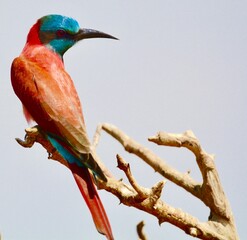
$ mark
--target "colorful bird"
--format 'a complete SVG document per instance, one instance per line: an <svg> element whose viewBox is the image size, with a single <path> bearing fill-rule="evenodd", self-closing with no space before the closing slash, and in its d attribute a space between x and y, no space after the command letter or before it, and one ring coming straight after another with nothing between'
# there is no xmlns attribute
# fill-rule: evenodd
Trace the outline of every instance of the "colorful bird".
<svg viewBox="0 0 247 240"><path fill-rule="evenodd" d="M69 17L58 15L48 15L39 19L32 27L29 32L25 46L20 56L14 59L11 69L11 78L13 89L23 105L24 114L28 122L34 120L46 135L47 139L66 161L71 171L91 213L96 227L99 232L105 235L109 240L113 240L113 236L108 218L106 214L92 179L92 174L103 181L107 181L105 174L94 159L93 154L87 134L86 130L80 101L72 80L68 73L65 70L63 60L64 53L77 42L83 39L90 38L105 38L118 39L110 35L96 30L80 28L77 21Z"/></svg>

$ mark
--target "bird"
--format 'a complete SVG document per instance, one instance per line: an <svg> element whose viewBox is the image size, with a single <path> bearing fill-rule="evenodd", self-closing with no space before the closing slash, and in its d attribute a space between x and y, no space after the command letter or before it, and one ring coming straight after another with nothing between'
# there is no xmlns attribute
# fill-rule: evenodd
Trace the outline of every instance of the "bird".
<svg viewBox="0 0 247 240"><path fill-rule="evenodd" d="M103 206L96 189L94 181L98 179L106 182L108 178L95 159L90 141L87 134L81 103L72 79L65 69L63 57L66 51L80 41L85 39L94 38L101 38L118 39L110 35L101 31L85 28L80 28L79 23L73 18L57 14L51 14L39 18L35 24L30 28L25 45L20 55L13 60L11 67L11 81L14 92L22 103L24 115L28 123L33 121L37 123L47 139L58 153L62 156L72 173L82 195L91 213L95 225L99 233L104 234L108 240L114 239L109 220Z"/></svg>

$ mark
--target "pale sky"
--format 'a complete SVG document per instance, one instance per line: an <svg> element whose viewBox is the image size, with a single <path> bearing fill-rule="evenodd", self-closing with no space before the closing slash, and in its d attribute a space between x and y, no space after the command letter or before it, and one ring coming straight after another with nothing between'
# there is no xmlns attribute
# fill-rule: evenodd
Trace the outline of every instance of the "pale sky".
<svg viewBox="0 0 247 240"><path fill-rule="evenodd" d="M204 1L178 1L174 0L150 1L136 0L82 1L78 0L63 2L45 0L41 1L29 0L0 2L1 38L1 86L0 90L1 126L0 143L2 155L0 169L0 232L5 240L82 239L106 239L97 233L85 204L70 172L64 167L56 162L47 160L47 152L37 144L31 149L23 149L15 142L14 137L24 137L24 129L28 126L23 116L21 106L11 87L9 73L12 60L19 55L25 43L28 31L38 18L51 13L66 15L75 18L81 26L103 31L118 37L120 41L100 39L83 41L68 51L64 56L66 68L74 80L83 105L88 132L91 138L98 123L105 122L114 124L145 146L149 147L182 173L191 170L191 176L200 181L200 175L192 154L182 149L159 147L148 142L147 138L159 131L179 133L191 129L199 139L204 149L216 155L216 163L225 192L229 199L235 218L240 238L246 238L246 234L247 161L245 151L247 124L247 109L245 105L247 98L247 67L247 28L247 1L212 0ZM157 219L141 211L121 205L117 198L106 192L100 191L100 195L107 211L116 240L124 240L137 239L135 227L139 221L144 220L146 224L145 231L150 239L193 239L182 231L165 222L159 227ZM143 187L150 187L163 178L145 165L143 161L124 152L121 146L104 133L97 152L108 168L119 178L125 176L116 167L115 153L121 153L131 165L133 174ZM209 211L202 203L168 181L163 193L163 200L175 207L181 208L203 221L207 220Z"/></svg>

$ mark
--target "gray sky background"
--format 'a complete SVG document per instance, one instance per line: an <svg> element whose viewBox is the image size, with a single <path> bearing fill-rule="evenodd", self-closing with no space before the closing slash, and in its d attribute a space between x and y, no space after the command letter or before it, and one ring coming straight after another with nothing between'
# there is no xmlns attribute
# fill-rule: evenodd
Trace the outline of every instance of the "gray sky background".
<svg viewBox="0 0 247 240"><path fill-rule="evenodd" d="M13 1L0 2L1 37L0 42L1 50L0 79L1 83L0 94L1 123L0 128L1 163L0 172L0 230L5 240L82 239L106 239L97 233L85 204L69 171L60 164L47 160L47 152L36 144L32 149L23 149L15 142L14 137L23 137L27 124L23 116L20 102L14 94L10 82L9 70L13 58L19 55L24 45L29 29L39 17L52 13L67 15L76 18L81 26L101 30L120 38L120 42L100 39L82 41L64 55L66 68L74 80L83 105L88 132L91 138L98 123L108 122L116 125L136 140L153 150L173 166L182 172L189 170L195 179L200 180L200 175L192 154L182 149L156 147L145 139L160 130L179 133L192 128L206 151L216 155L216 162L222 183L232 207L241 240L247 236L246 230L247 164L245 151L247 126L246 94L247 88L246 80L247 42L247 2L222 0L214 1L144 1L118 1L82 1L76 0L59 2L46 0L40 1L31 0ZM132 208L120 205L118 199L103 191L99 192L109 216L116 240L137 239L135 228L136 224L143 219L146 223L145 230L150 239L192 239L180 230L166 223L159 226L155 218ZM115 153L120 153L130 162L133 173L142 186L150 187L162 178L140 160L122 151L122 147L104 133L98 151L101 158L113 173L120 179L124 174L116 169ZM198 217L202 221L207 219L209 212L207 208L187 193L168 182L163 193L163 199L168 203Z"/></svg>

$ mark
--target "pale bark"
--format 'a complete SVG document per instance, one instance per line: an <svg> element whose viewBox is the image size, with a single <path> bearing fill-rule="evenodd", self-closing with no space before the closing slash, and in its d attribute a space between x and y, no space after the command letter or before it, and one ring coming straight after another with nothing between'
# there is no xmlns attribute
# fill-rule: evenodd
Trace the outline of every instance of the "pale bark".
<svg viewBox="0 0 247 240"><path fill-rule="evenodd" d="M172 147L182 147L186 148L194 154L195 158L203 179L202 183L196 181L188 174L182 173L171 167L162 159L150 150L139 144L115 126L108 124L102 124L97 127L92 148L96 149L100 136L102 130L109 134L121 144L127 152L134 154L144 161L157 172L161 174L164 178L150 189L140 186L131 173L129 164L125 162L121 156L117 155L118 166L125 174L130 184L115 179L94 153L100 165L108 177L108 182L98 181L97 184L98 188L103 189L113 194L119 198L120 202L127 206L131 206L153 215L158 219L159 223L168 222L178 227L191 236L203 239L228 240L237 240L239 239L230 205L221 185L219 177L214 161L214 156L207 153L202 149L198 140L191 130L181 134L175 134L160 132L156 135L147 139L155 144ZM169 205L160 198L162 190L166 181L165 179L169 180L193 195L210 208L210 214L208 219L202 222L195 217L181 210ZM58 161L66 166L66 161L54 149L46 139L45 136L39 128L35 127L26 130L26 136L24 141L17 139L18 143L25 147L31 147L36 142L40 143L47 150L49 154L48 158ZM140 240L144 236L139 235ZM147 239L145 235L143 239Z"/></svg>

